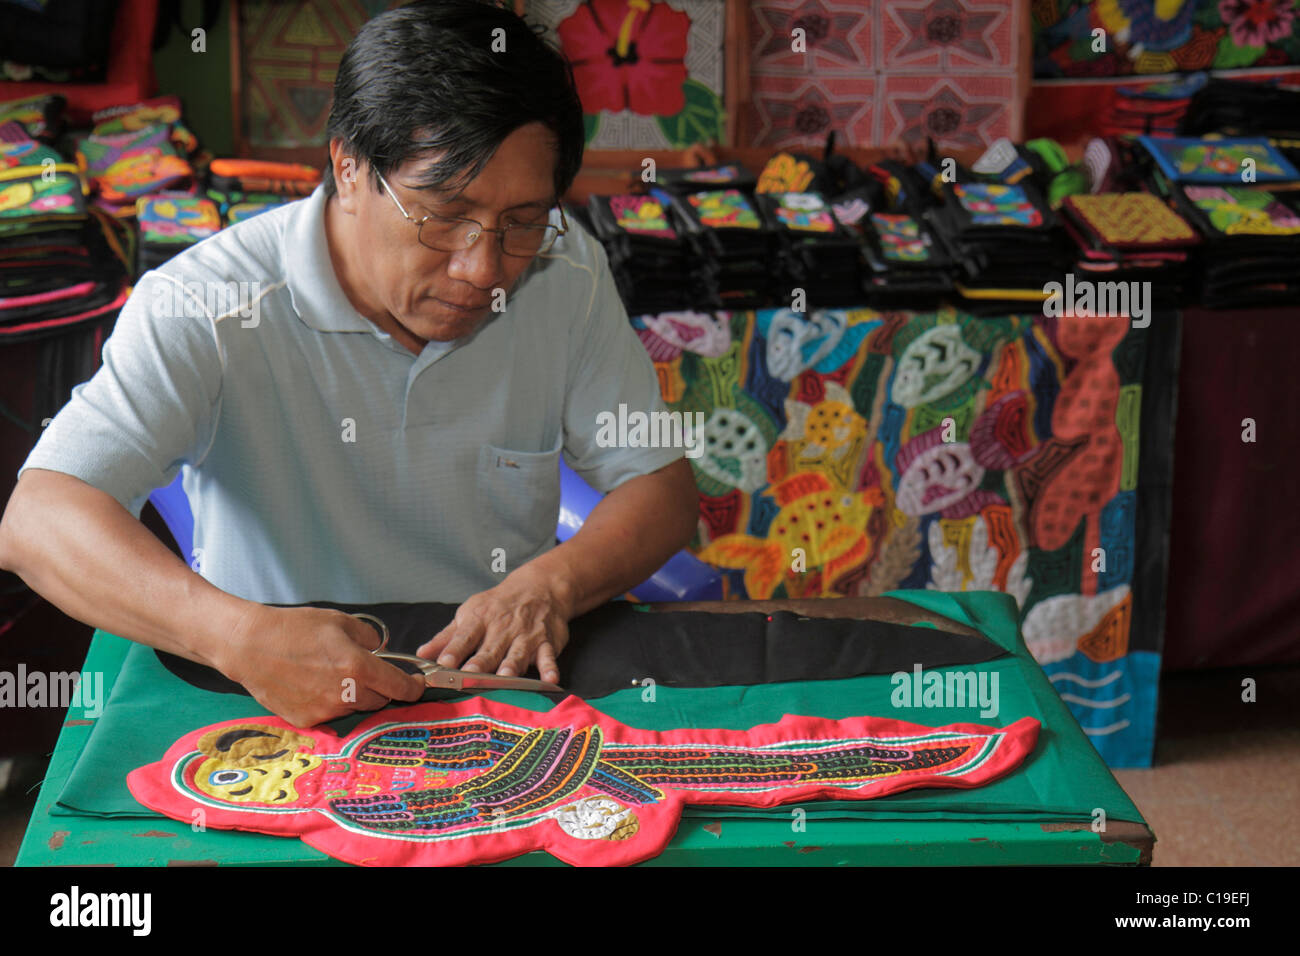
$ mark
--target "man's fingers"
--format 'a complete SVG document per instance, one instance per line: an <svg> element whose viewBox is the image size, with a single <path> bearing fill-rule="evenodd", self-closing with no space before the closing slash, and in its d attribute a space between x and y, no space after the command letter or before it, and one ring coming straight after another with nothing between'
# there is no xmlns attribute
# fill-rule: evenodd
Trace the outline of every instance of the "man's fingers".
<svg viewBox="0 0 1300 956"><path fill-rule="evenodd" d="M358 692L356 701L347 705L352 711L373 711L381 709L389 703L391 699L370 689L362 688Z"/></svg>
<svg viewBox="0 0 1300 956"><path fill-rule="evenodd" d="M535 655L532 642L521 639L514 642L496 670L496 673L502 676L520 676L527 671Z"/></svg>
<svg viewBox="0 0 1300 956"><path fill-rule="evenodd" d="M367 651L373 651L379 647L382 639L381 630L370 621L340 611L332 612L338 616L330 621L337 622L347 636L356 644Z"/></svg>
<svg viewBox="0 0 1300 956"><path fill-rule="evenodd" d="M499 626L490 629L477 651L463 666L463 670L485 673L493 673L509 648L511 642L506 629L509 625ZM520 637L517 641L526 641L527 637Z"/></svg>
<svg viewBox="0 0 1300 956"><path fill-rule="evenodd" d="M379 694L390 700L416 701L421 697L426 687L423 676L410 674L395 666L379 658L372 657L367 665L361 679L358 684Z"/></svg>
<svg viewBox="0 0 1300 956"><path fill-rule="evenodd" d="M471 620L464 624L455 625L455 632L452 639L438 655L437 662L445 667L458 668L462 663L479 645L483 637L485 629L482 623L476 620Z"/></svg>
<svg viewBox="0 0 1300 956"><path fill-rule="evenodd" d="M551 643L547 641L542 643L538 648L536 654L536 662L540 679L553 684L559 684L559 670L556 660L556 652Z"/></svg>
<svg viewBox="0 0 1300 956"><path fill-rule="evenodd" d="M453 639L457 631L457 626L454 619L431 639L416 650L416 655L424 658L433 659L437 657Z"/></svg>

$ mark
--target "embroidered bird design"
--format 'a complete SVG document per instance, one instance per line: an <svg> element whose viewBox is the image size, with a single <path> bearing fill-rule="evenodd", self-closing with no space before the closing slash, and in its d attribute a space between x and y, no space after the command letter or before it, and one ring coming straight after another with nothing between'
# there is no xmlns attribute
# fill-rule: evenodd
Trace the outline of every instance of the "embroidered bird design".
<svg viewBox="0 0 1300 956"><path fill-rule="evenodd" d="M772 806L807 798L863 799L917 786L968 787L981 785L1019 763L1033 749L1039 722L1027 717L1004 729L969 724L935 729L876 717L835 720L793 716L746 731L710 730L641 731L619 724L572 696L547 713L529 711L478 698L389 710L368 719L344 739L325 729L300 730L272 717L229 722L192 733L175 743L163 760L131 772L127 782L138 800L161 813L188 821L202 808L207 826L294 835L338 858L358 863L485 863L541 848L568 862L631 863L656 855L673 835L685 803Z"/></svg>

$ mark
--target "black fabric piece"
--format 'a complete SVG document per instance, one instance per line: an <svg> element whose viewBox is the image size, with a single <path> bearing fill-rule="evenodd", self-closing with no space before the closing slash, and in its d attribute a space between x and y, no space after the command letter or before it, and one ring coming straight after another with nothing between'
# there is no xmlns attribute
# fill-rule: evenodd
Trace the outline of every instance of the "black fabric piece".
<svg viewBox="0 0 1300 956"><path fill-rule="evenodd" d="M570 642L558 660L563 688L585 699L597 699L650 677L658 686L705 687L846 678L867 674L910 673L917 664L926 669L957 664L977 664L1003 656L1006 652L988 638L884 622L834 618L805 618L791 612L760 613L646 612L627 602L611 602L576 619L570 623ZM389 649L412 653L451 621L459 605L445 603L352 605L313 601L311 606L372 614L385 622L390 632ZM241 686L212 669L158 650L158 657L174 675L203 690L247 694Z"/></svg>

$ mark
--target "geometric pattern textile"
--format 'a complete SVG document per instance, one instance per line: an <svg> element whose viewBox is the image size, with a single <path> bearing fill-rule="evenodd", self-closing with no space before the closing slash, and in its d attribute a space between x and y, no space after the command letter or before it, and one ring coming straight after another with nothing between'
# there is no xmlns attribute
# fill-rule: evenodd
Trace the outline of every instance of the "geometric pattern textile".
<svg viewBox="0 0 1300 956"><path fill-rule="evenodd" d="M940 149L979 149L1004 136L1019 139L1021 108L1025 94L1019 74L1019 31L1027 13L1022 4L985 0L898 0L868 4L850 0L755 0L750 6L752 143L742 145L819 147L832 129L845 145L868 146L932 138Z"/></svg>

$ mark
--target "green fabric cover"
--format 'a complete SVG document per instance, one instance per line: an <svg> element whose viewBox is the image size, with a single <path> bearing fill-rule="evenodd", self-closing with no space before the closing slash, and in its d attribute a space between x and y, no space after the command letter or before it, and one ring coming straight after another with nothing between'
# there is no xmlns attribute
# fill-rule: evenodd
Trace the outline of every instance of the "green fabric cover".
<svg viewBox="0 0 1300 956"><path fill-rule="evenodd" d="M640 687L617 692L598 701L599 710L631 726L657 730L694 726L742 729L779 720L786 713L838 718L868 714L936 726L963 721L1004 726L1024 716L1036 717L1044 724L1037 748L1021 769L995 784L969 791L918 790L870 801L824 801L803 807L812 819L923 819L1092 820L1094 808L1102 808L1110 820L1143 821L1026 649L1018 633L1016 604L1007 594L901 591L888 594L976 628L1013 654L971 669L999 674L1000 713L994 718L980 718L979 708L895 708L890 701L895 686L888 675L754 686L682 689L656 686L654 702L643 700ZM124 783L127 771L155 760L175 739L204 724L267 713L254 700L195 689L166 670L149 647L131 644L108 701L51 813L103 817L158 817L135 802ZM687 807L687 817L790 819L791 807L772 809ZM543 711L553 706L547 698L526 692L495 691L490 696L507 704ZM356 715L330 724L343 735L365 715ZM101 632L95 641L121 641Z"/></svg>

